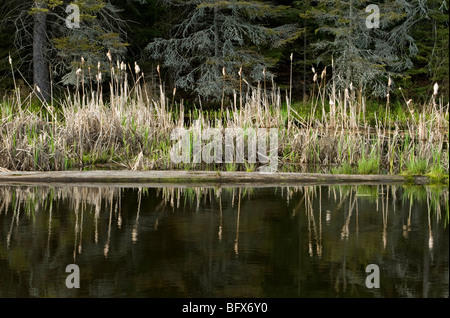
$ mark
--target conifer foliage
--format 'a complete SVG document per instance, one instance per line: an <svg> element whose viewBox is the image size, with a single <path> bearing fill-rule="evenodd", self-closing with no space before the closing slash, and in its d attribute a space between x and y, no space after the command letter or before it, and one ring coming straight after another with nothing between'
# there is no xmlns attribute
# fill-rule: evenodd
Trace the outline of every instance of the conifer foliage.
<svg viewBox="0 0 450 318"><path fill-rule="evenodd" d="M175 28L173 37L168 39L156 38L146 48L152 58L162 62L162 66L168 69L173 75L176 87L191 91L203 97L216 99L221 96L223 91L230 91L238 86L236 80L242 67L242 77L248 79L247 83L262 80L265 75L270 79L271 74L268 69L272 61L263 54L264 50L280 46L296 38L299 34L297 26L293 24L288 24L277 26L266 26L264 22L272 17L282 14L284 7L271 5L267 2L255 1L221 1L213 0L201 1L197 0L185 1L165 1L171 6L184 6L188 8L188 13Z"/></svg>

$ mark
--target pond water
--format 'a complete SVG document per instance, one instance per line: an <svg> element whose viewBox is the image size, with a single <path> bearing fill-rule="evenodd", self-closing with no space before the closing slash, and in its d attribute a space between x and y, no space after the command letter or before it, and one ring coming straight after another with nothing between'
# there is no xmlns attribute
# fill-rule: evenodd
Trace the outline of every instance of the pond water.
<svg viewBox="0 0 450 318"><path fill-rule="evenodd" d="M115 187L23 186L1 185L0 193L0 297L224 297L296 298L323 297L449 297L449 207L448 188L389 185L360 186L352 185L280 187L195 187L133 188ZM66 280L71 273L65 269L71 263L79 267L80 288L67 288ZM366 272L366 267L374 263L379 269L379 288L369 288L367 281L374 283L377 279L375 270Z"/></svg>

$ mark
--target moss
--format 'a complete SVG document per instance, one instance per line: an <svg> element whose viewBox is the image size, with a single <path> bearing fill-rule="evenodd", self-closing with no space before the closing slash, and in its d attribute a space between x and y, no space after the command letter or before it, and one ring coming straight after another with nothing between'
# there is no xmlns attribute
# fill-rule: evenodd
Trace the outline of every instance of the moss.
<svg viewBox="0 0 450 318"><path fill-rule="evenodd" d="M447 173L441 173L433 171L428 172L430 173L424 174L429 178L429 182L433 184L438 184L449 185L449 174Z"/></svg>

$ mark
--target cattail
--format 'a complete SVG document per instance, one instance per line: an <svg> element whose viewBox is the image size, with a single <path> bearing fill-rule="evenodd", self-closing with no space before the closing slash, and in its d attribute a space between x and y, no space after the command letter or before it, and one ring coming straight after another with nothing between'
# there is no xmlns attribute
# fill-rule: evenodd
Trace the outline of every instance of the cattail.
<svg viewBox="0 0 450 318"><path fill-rule="evenodd" d="M173 96L175 96L176 92L176 87L174 87L173 92Z"/></svg>
<svg viewBox="0 0 450 318"><path fill-rule="evenodd" d="M439 87L437 82L436 82L433 87L434 88L434 92L433 94L435 97L438 93L438 89Z"/></svg>
<svg viewBox="0 0 450 318"><path fill-rule="evenodd" d="M106 55L111 63L112 59L112 58L110 50L109 49Z"/></svg>
<svg viewBox="0 0 450 318"><path fill-rule="evenodd" d="M99 60L97 67L99 71L100 70L101 64Z"/></svg>
<svg viewBox="0 0 450 318"><path fill-rule="evenodd" d="M76 72L76 74L77 76L81 74L82 71L81 68L78 68Z"/></svg>
<svg viewBox="0 0 450 318"><path fill-rule="evenodd" d="M321 79L323 79L326 75L326 67L325 67L321 74Z"/></svg>
<svg viewBox="0 0 450 318"><path fill-rule="evenodd" d="M124 62L122 61L120 65L120 69L123 71L126 71L126 66Z"/></svg>
<svg viewBox="0 0 450 318"><path fill-rule="evenodd" d="M312 67L312 71L315 75L316 72L314 67Z"/></svg>
<svg viewBox="0 0 450 318"><path fill-rule="evenodd" d="M226 76L226 71L225 67L223 67L222 72L223 76Z"/></svg>
<svg viewBox="0 0 450 318"><path fill-rule="evenodd" d="M353 86L351 81L350 86L350 90L352 91L353 90Z"/></svg>
<svg viewBox="0 0 450 318"><path fill-rule="evenodd" d="M135 61L135 72L137 75L140 71L140 69L137 63Z"/></svg>
<svg viewBox="0 0 450 318"><path fill-rule="evenodd" d="M242 67L240 67L238 74L240 77L242 74Z"/></svg>
<svg viewBox="0 0 450 318"><path fill-rule="evenodd" d="M390 87L392 82L390 76L388 79L388 86Z"/></svg>
<svg viewBox="0 0 450 318"><path fill-rule="evenodd" d="M96 74L96 78L98 82L100 82L102 78L102 73L100 72L97 76Z"/></svg>
<svg viewBox="0 0 450 318"><path fill-rule="evenodd" d="M263 68L263 72L264 78L266 75L266 70L267 69Z"/></svg>
<svg viewBox="0 0 450 318"><path fill-rule="evenodd" d="M314 73L313 81L316 82L317 80L317 73Z"/></svg>
<svg viewBox="0 0 450 318"><path fill-rule="evenodd" d="M12 59L10 55L8 57L9 64L12 65Z"/></svg>
<svg viewBox="0 0 450 318"><path fill-rule="evenodd" d="M83 67L85 60L82 56L81 58L81 64Z"/></svg>
<svg viewBox="0 0 450 318"><path fill-rule="evenodd" d="M36 89L38 93L41 93L41 91L38 85L36 85Z"/></svg>
<svg viewBox="0 0 450 318"><path fill-rule="evenodd" d="M293 61L293 53L291 53L290 56L290 61Z"/></svg>
<svg viewBox="0 0 450 318"><path fill-rule="evenodd" d="M158 63L157 68L157 73L160 74L160 67Z"/></svg>

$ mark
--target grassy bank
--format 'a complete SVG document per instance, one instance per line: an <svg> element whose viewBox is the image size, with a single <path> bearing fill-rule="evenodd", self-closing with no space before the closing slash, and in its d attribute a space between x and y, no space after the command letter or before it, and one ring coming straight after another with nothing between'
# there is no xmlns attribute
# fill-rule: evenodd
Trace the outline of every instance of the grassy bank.
<svg viewBox="0 0 450 318"><path fill-rule="evenodd" d="M255 87L241 85L242 89L233 95L222 99L221 110L212 112L203 110L202 105L186 110L183 101L177 99L175 90L167 96L162 84L155 90L149 88L141 73L127 73L123 68L111 66L111 80L107 83L89 84L80 78L79 84L74 91L67 91L63 98L53 98L51 102L35 104L32 100L34 95L21 96L18 88L12 96L2 98L0 106L0 168L21 171L54 171L78 169L185 170L228 171L257 171L260 163L227 163L201 164L183 163L175 164L171 161L169 153L175 142L170 137L172 131L179 126L192 130L200 125L202 129L211 128L278 128L278 172L317 172L341 174L390 174L427 175L437 182L448 182L449 160L449 127L448 104L444 105L437 92L430 99L428 104L413 106L410 101L392 108L388 97L383 105L367 107L364 96L353 89L326 94L324 78L316 82L315 93L306 105L291 105L290 92L283 92L272 82L269 89L265 82Z"/></svg>

